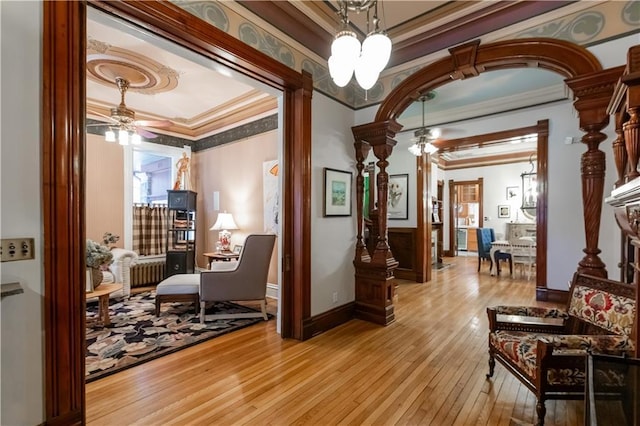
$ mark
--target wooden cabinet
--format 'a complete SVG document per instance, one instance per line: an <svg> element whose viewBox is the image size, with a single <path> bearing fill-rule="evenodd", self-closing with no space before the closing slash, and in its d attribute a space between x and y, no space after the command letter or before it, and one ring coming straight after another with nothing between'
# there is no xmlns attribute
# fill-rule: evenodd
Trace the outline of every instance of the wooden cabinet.
<svg viewBox="0 0 640 426"><path fill-rule="evenodd" d="M459 194L459 202L464 203L479 202L480 198L479 193L479 185L475 184L467 184L463 185L460 185Z"/></svg>
<svg viewBox="0 0 640 426"><path fill-rule="evenodd" d="M195 273L196 216L196 192L185 190L168 190L168 215L166 249L166 262L165 277L177 274Z"/></svg>
<svg viewBox="0 0 640 426"><path fill-rule="evenodd" d="M507 223L507 231L505 237L506 240L516 240L522 237L536 237L536 223Z"/></svg>
<svg viewBox="0 0 640 426"><path fill-rule="evenodd" d="M477 230L477 228L467 228L467 251L478 251Z"/></svg>

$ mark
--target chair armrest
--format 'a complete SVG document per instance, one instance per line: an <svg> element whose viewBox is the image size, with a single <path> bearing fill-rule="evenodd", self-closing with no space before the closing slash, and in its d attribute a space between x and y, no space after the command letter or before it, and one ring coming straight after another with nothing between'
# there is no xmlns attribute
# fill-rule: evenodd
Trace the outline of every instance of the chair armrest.
<svg viewBox="0 0 640 426"><path fill-rule="evenodd" d="M123 296L127 297L130 295L131 287L131 276L130 269L138 258L138 254L133 251L119 248L113 248L111 251L113 255L113 260L109 267L114 276L115 282L123 283L123 291L122 289Z"/></svg>
<svg viewBox="0 0 640 426"><path fill-rule="evenodd" d="M569 315L564 310L553 308L530 307L518 306L497 306L487 308L487 312L489 321L489 327L491 332L502 330L555 334L561 334L566 332L565 322Z"/></svg>
<svg viewBox="0 0 640 426"><path fill-rule="evenodd" d="M615 354L634 350L635 346L629 336L621 335L552 335L541 337L539 340L551 347L554 353L565 351L572 351L575 353L576 350L588 351L596 353Z"/></svg>
<svg viewBox="0 0 640 426"><path fill-rule="evenodd" d="M567 319L569 316L567 312L563 309L555 308L537 307L529 306L507 306L499 305L488 309L494 309L497 315L513 315L529 317L544 318L558 318Z"/></svg>

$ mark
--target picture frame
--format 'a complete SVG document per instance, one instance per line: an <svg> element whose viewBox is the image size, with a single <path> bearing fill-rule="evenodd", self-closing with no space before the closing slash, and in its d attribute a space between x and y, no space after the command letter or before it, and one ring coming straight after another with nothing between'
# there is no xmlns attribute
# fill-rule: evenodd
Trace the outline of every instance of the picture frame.
<svg viewBox="0 0 640 426"><path fill-rule="evenodd" d="M408 219L408 174L396 174L389 176L387 207L387 217L391 220L404 220Z"/></svg>
<svg viewBox="0 0 640 426"><path fill-rule="evenodd" d="M516 186L508 186L510 187L506 187L506 199L509 200L518 199L520 196L520 187Z"/></svg>
<svg viewBox="0 0 640 426"><path fill-rule="evenodd" d="M501 218L510 218L511 214L510 215L511 206L509 205L499 205L498 208L498 217Z"/></svg>
<svg viewBox="0 0 640 426"><path fill-rule="evenodd" d="M352 172L328 168L324 168L323 214L324 217L351 216L352 212Z"/></svg>
<svg viewBox="0 0 640 426"><path fill-rule="evenodd" d="M239 255L241 253L243 245L234 245L232 253L235 254Z"/></svg>

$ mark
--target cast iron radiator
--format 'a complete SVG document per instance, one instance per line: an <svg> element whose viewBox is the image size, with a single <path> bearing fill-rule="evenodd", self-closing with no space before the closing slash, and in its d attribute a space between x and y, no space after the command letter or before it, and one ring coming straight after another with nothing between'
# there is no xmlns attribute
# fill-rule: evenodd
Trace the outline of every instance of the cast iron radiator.
<svg viewBox="0 0 640 426"><path fill-rule="evenodd" d="M143 261L136 264L131 267L131 288L155 285L164 279L165 273L165 258L149 261Z"/></svg>

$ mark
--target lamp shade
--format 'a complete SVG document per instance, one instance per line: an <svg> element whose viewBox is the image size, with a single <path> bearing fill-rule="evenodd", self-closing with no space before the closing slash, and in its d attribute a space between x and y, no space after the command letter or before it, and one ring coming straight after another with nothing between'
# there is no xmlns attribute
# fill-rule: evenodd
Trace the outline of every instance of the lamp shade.
<svg viewBox="0 0 640 426"><path fill-rule="evenodd" d="M226 213L219 213L216 221L210 230L234 230L238 229L238 228L233 218L232 214L224 212Z"/></svg>
<svg viewBox="0 0 640 426"><path fill-rule="evenodd" d="M379 73L385 68L389 60L392 46L392 43L388 36L381 32L377 32L369 35L362 44L362 56L367 58L368 65L374 68Z"/></svg>

